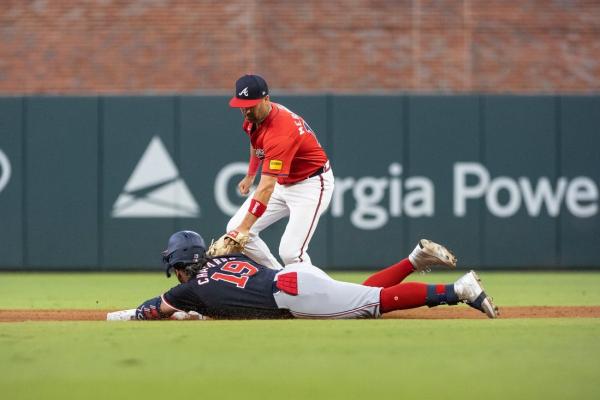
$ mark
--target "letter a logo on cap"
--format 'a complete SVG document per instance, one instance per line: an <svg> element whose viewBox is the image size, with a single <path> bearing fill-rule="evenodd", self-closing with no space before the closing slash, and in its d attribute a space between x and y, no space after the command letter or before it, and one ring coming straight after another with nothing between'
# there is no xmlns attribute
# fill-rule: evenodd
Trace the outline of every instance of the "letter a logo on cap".
<svg viewBox="0 0 600 400"><path fill-rule="evenodd" d="M235 108L242 108L253 107L261 102L264 97L268 95L268 87L263 78L257 75L244 75L237 80L235 86L234 97L230 99L229 106Z"/></svg>

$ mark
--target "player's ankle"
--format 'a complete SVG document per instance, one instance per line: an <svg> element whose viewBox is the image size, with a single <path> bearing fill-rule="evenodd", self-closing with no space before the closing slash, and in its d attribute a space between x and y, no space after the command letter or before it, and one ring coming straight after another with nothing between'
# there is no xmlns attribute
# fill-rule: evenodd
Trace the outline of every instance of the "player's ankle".
<svg viewBox="0 0 600 400"><path fill-rule="evenodd" d="M451 305L457 304L460 300L455 290L454 284L431 284L427 286L427 293L426 304L428 307L432 307L444 304Z"/></svg>

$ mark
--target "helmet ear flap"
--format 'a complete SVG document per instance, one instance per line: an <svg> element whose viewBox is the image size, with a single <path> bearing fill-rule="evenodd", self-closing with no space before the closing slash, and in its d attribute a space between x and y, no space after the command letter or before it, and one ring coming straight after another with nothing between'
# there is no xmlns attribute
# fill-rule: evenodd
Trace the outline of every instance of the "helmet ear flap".
<svg viewBox="0 0 600 400"><path fill-rule="evenodd" d="M170 257L172 253L169 254L167 249L161 253L162 257L162 261L163 263L166 267L166 274L167 278L170 278L171 274L170 271L173 266L170 263Z"/></svg>

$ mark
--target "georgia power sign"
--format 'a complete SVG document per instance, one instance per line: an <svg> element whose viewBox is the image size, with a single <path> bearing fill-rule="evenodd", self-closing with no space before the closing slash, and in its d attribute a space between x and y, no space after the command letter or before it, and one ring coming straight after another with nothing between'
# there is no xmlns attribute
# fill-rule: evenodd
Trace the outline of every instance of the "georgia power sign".
<svg viewBox="0 0 600 400"><path fill-rule="evenodd" d="M9 160L5 153L0 148L0 193L5 188L9 181L11 176L11 165Z"/></svg>
<svg viewBox="0 0 600 400"><path fill-rule="evenodd" d="M564 211L578 218L589 218L598 215L599 188L592 178L584 176L533 179L526 177L493 176L484 164L476 162L461 161L453 163L452 190L452 213L457 219L469 215L469 208L480 202L484 203L487 210L491 215L501 218L510 218L522 210L532 218L542 216L557 217ZM384 227L391 219L404 216L409 218L436 217L436 184L431 178L424 176L403 176L403 168L400 163L392 162L383 176L344 177L336 175L335 186L330 209L331 215L335 218L349 217L351 224L359 229L372 230ZM114 204L112 212L112 218L200 217L200 206L192 194L174 162L159 137L154 136ZM233 216L244 200L240 195L231 196L239 181L247 172L247 162L234 162L223 165L214 178L214 198L217 206L225 215ZM10 175L10 163L0 150L0 165L2 172L0 179L0 191Z"/></svg>
<svg viewBox="0 0 600 400"><path fill-rule="evenodd" d="M597 215L599 192L597 183L591 177L579 176L571 178L561 177L553 180L547 177L541 177L535 180L525 177L492 176L489 170L482 164L475 162L456 162L453 166L453 191L451 208L454 216L460 218L468 215L470 206L474 205L476 201L483 201L489 213L500 218L510 218L523 209L532 218L544 215L557 218L561 212L567 212L578 218L589 218ZM393 163L388 166L387 176L342 177L336 175L335 187L330 210L333 217L340 218L348 215L352 224L357 228L367 230L379 229L387 224L391 218L405 216L411 218L435 216L435 184L433 180L424 176L402 177L402 164ZM233 215L239 206L239 198L228 198L228 188L234 187L247 170L247 164L242 162L226 164L216 176L214 189L215 199L222 212L228 215Z"/></svg>

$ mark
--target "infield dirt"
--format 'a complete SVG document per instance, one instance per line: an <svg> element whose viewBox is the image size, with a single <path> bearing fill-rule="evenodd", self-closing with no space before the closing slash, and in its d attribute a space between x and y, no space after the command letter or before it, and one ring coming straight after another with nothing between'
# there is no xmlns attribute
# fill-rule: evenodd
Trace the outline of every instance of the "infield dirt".
<svg viewBox="0 0 600 400"><path fill-rule="evenodd" d="M0 311L0 322L47 321L100 321L106 319L106 313L114 310L66 310L30 310L9 309ZM511 307L501 307L500 312L500 318L505 319L528 318L600 318L600 306L515 306ZM455 308L447 308L417 309L392 312L384 315L384 319L488 319L485 315L469 308L459 307Z"/></svg>

